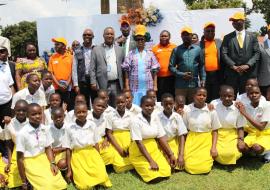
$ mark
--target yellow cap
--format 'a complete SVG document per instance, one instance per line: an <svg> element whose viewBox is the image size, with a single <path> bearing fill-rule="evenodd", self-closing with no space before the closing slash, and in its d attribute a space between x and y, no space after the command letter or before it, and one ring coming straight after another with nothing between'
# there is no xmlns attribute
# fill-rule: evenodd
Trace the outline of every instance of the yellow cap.
<svg viewBox="0 0 270 190"><path fill-rule="evenodd" d="M229 21L240 20L245 20L245 14L242 12L236 12L233 16L229 18Z"/></svg>
<svg viewBox="0 0 270 190"><path fill-rule="evenodd" d="M145 35L147 31L145 26L143 25L136 25L135 30L135 36L141 35L144 36Z"/></svg>
<svg viewBox="0 0 270 190"><path fill-rule="evenodd" d="M183 27L181 30L181 34L184 32L191 33L189 34L193 33L192 30L192 28L187 26L188 27Z"/></svg>
<svg viewBox="0 0 270 190"><path fill-rule="evenodd" d="M52 42L56 42L63 43L66 47L67 45L67 40L66 39L62 37L57 37L59 38L52 38Z"/></svg>
<svg viewBox="0 0 270 190"><path fill-rule="evenodd" d="M204 29L210 26L214 27L215 29L215 24L212 22L207 22L206 24L205 22Z"/></svg>

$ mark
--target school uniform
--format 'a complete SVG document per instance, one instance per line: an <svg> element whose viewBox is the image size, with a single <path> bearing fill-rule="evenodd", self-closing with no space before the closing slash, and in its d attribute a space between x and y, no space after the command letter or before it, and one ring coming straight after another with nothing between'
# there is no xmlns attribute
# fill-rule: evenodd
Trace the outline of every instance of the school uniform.
<svg viewBox="0 0 270 190"><path fill-rule="evenodd" d="M55 93L55 87L54 89L53 85L50 85L45 91L43 84L41 83L39 90L42 90L40 91L44 92L47 104L49 104L49 99L51 94Z"/></svg>
<svg viewBox="0 0 270 190"><path fill-rule="evenodd" d="M108 105L109 106L105 109L103 114L105 115L103 116L106 116L112 113L115 109L112 107Z"/></svg>
<svg viewBox="0 0 270 190"><path fill-rule="evenodd" d="M157 115L159 112L163 111L163 105L162 107L161 102L155 102L154 110L153 111L152 115Z"/></svg>
<svg viewBox="0 0 270 190"><path fill-rule="evenodd" d="M188 106L188 109L186 113L184 113L183 119L186 125L189 130L186 140L185 145L184 157L185 163L185 169L188 173L195 174L201 174L210 172L213 164L213 159L211 155L210 156L210 152L212 145L212 130L218 130L221 126L217 114L215 110L211 111L208 109L206 105L200 109L195 107L193 103Z"/></svg>
<svg viewBox="0 0 270 190"><path fill-rule="evenodd" d="M141 113L142 110L141 109L138 105L134 104L133 103L130 109L126 109L134 116L139 115L137 114Z"/></svg>
<svg viewBox="0 0 270 190"><path fill-rule="evenodd" d="M52 108L51 110L51 108L47 108L49 109L44 110L45 121L45 125L51 125L53 122L51 115ZM65 111L65 121L66 123L71 122L69 116L68 117L68 113L69 112ZM75 117L73 113L72 118L73 118Z"/></svg>
<svg viewBox="0 0 270 190"><path fill-rule="evenodd" d="M47 105L47 104L44 92L40 91L42 90L37 90L33 95L31 94L30 93L27 87L23 89L14 94L12 101L11 108L14 109L16 102L21 99L26 100L28 104L35 103L39 104L42 107L46 107Z"/></svg>
<svg viewBox="0 0 270 190"><path fill-rule="evenodd" d="M238 93L236 100L241 102L245 105L250 104L251 101L250 100L248 96L247 97L247 93L244 93L240 95ZM265 97L261 95L260 100L261 101L266 101Z"/></svg>
<svg viewBox="0 0 270 190"><path fill-rule="evenodd" d="M219 97L218 99L215 99L210 102L210 104L211 104L215 107L220 103L222 103L222 101Z"/></svg>
<svg viewBox="0 0 270 190"><path fill-rule="evenodd" d="M27 120L24 122L20 122L15 118L13 118L9 124L5 126L5 139L6 141L11 140L14 144L11 161L10 170L8 173L8 188L13 188L18 187L22 185L22 182L19 173L17 164L16 145L16 138L19 132L28 124L28 120Z"/></svg>
<svg viewBox="0 0 270 190"><path fill-rule="evenodd" d="M246 128L245 129L248 134L245 138L244 141L247 145L248 147L252 147L254 144L258 144L264 148L264 152L270 150L270 102L266 101L262 101L260 100L259 104L255 109L251 104L247 104L246 108L246 112L253 118L257 121L260 122L267 122L266 126L263 130L259 130L253 126L250 122L247 122L248 127Z"/></svg>
<svg viewBox="0 0 270 190"><path fill-rule="evenodd" d="M118 144L124 151L128 151L130 146L131 141L130 130L132 122L132 115L129 111L125 111L124 115L121 117L117 111L118 110L114 110L112 113L107 116L107 123L106 128L107 128L113 131L112 135L113 135ZM113 164L114 170L118 173L126 171L133 169L133 167L131 163L130 162L129 157L122 157L117 151L114 146L114 148L115 156Z"/></svg>
<svg viewBox="0 0 270 190"><path fill-rule="evenodd" d="M156 117L151 117L151 122L149 123L143 116L141 112L140 114L135 117L132 123L131 128L131 137L133 141L130 146L129 151L130 162L132 163L135 169L145 182L148 182L154 179L161 177L169 177L171 174L171 168L159 147L159 146L155 139L163 137L167 134L162 127L158 125L158 121ZM159 166L159 171L154 171L150 169L150 165L139 149L137 145L136 141L141 141L152 158Z"/></svg>
<svg viewBox="0 0 270 190"><path fill-rule="evenodd" d="M60 172L59 171L55 177L51 171L50 163L47 157L45 152L45 148L52 145L53 140L51 136L47 127L42 124L37 128L32 127L30 123L27 123L19 133L16 139L16 146L17 152L22 152L24 155L24 161L25 173L28 180L30 182L34 189L48 189L61 190L67 188L67 185Z"/></svg>
<svg viewBox="0 0 270 190"><path fill-rule="evenodd" d="M0 175L1 175L3 176L5 181L9 180L8 179L8 176L5 172L6 163L4 162L2 158L2 154L0 152ZM4 141L5 139L5 130L3 130L0 126L0 140ZM2 184L0 184L0 188L4 187L4 185Z"/></svg>
<svg viewBox="0 0 270 190"><path fill-rule="evenodd" d="M68 148L72 150L71 159L71 166L73 173L73 178L77 188L80 189L89 189L97 185L102 185L106 187L111 187L112 185L106 172L105 165L98 151L93 147L100 141L100 137L96 125L88 119L84 126L79 126L75 123L73 123L66 128L66 133L63 142L63 147Z"/></svg>
<svg viewBox="0 0 270 190"><path fill-rule="evenodd" d="M236 162L242 155L239 151L237 147L238 139L238 133L237 129L242 128L246 125L246 121L234 104L235 102L230 106L226 107L226 105L225 107L221 101L219 104L217 104L215 109L217 113L219 120L221 124L221 128L219 130L218 128L218 133L217 148L218 156L215 160L221 164L228 165L232 164L236 164Z"/></svg>

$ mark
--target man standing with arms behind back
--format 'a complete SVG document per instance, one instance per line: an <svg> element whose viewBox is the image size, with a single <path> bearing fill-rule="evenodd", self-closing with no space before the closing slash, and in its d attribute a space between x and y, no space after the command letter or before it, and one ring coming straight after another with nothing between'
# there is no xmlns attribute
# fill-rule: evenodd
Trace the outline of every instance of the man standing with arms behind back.
<svg viewBox="0 0 270 190"><path fill-rule="evenodd" d="M225 36L223 41L222 48L222 55L225 66L225 84L232 86L234 88L235 94L241 94L245 92L245 85L246 81L250 78L256 78L257 73L256 66L260 55L259 50L259 46L258 41L256 36L251 33L246 31L244 27L245 27L245 15L241 12L237 12L229 19L232 23L232 24L236 31L230 33Z"/></svg>

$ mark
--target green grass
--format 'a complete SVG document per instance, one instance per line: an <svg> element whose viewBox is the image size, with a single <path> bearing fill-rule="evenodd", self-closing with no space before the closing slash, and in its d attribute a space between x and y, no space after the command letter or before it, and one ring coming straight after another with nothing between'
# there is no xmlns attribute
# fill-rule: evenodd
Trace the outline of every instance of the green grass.
<svg viewBox="0 0 270 190"><path fill-rule="evenodd" d="M134 170L132 171L121 174L117 174L113 172L111 168L108 169L110 178L112 182L113 187L108 190L207 190L249 190L270 190L270 164L263 164L259 158L254 158L246 157L240 159L237 164L237 166L223 166L215 163L213 169L209 174L205 175L191 175L185 172L181 172L175 173L168 179L166 179L154 184L148 184L143 182L140 177ZM75 190L74 186L69 186L68 190Z"/></svg>

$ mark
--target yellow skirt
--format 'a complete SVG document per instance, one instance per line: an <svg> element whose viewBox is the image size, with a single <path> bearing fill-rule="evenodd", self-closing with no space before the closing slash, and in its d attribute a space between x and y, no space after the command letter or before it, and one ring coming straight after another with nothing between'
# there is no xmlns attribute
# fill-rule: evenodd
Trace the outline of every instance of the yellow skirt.
<svg viewBox="0 0 270 190"><path fill-rule="evenodd" d="M106 187L111 187L112 185L106 171L105 165L100 155L96 149L93 147L89 146L81 149L76 149L72 150L71 166L73 173L73 178L77 188L81 190L88 189L100 184Z"/></svg>
<svg viewBox="0 0 270 190"><path fill-rule="evenodd" d="M249 133L248 134L245 138L244 141L247 145L248 147L252 147L254 144L258 144L264 148L264 151L266 151L270 150L270 128L266 129L262 131L259 130L253 127L249 127L245 130Z"/></svg>
<svg viewBox="0 0 270 190"><path fill-rule="evenodd" d="M211 148L212 144L212 136L211 132L195 132L189 131L189 132L186 139L185 146L184 155L185 165L185 169L188 173L193 174L199 174L208 173L210 172L213 165L213 159L210 153Z"/></svg>
<svg viewBox="0 0 270 190"><path fill-rule="evenodd" d="M99 151L102 159L105 165L108 165L113 164L115 155L115 152L113 146L111 144L107 147L105 148L101 148L101 146L104 140L104 138L102 138L102 139L99 143Z"/></svg>
<svg viewBox="0 0 270 190"><path fill-rule="evenodd" d="M115 155L113 163L113 167L117 174L118 173L119 173L130 170L134 168L130 161L129 157L123 157L119 154L115 148L114 149ZM130 131L126 131L122 130L123 131L113 131L113 135L120 147L126 151L128 151L131 142Z"/></svg>
<svg viewBox="0 0 270 190"><path fill-rule="evenodd" d="M5 169L6 163L3 161L1 153L0 154L0 176L1 174L4 178L6 182L8 180L8 176L5 172ZM3 187L7 186L5 185L7 184L1 184L0 182L0 188Z"/></svg>
<svg viewBox="0 0 270 190"><path fill-rule="evenodd" d="M16 146L14 146L12 156L10 170L8 174L8 188L13 188L18 187L22 185L22 183L19 173L17 163L17 157Z"/></svg>
<svg viewBox="0 0 270 190"><path fill-rule="evenodd" d="M154 161L158 164L159 169L160 170L156 171L150 169L150 165L149 163L140 151L135 141L132 142L129 149L130 161L139 175L140 175L145 182L148 182L154 179L161 177L169 177L171 174L171 168L163 154L159 148L157 143L155 139L147 139L142 141L146 149Z"/></svg>
<svg viewBox="0 0 270 190"><path fill-rule="evenodd" d="M66 159L66 151L62 152L61 152L55 155L55 161L57 164L60 160L65 159Z"/></svg>
<svg viewBox="0 0 270 190"><path fill-rule="evenodd" d="M236 162L242 155L239 151L237 147L238 138L237 129L234 128L230 129L224 129L222 128L218 130L218 134L217 147L218 156L215 160L221 164L225 165L236 164Z"/></svg>
<svg viewBox="0 0 270 190"><path fill-rule="evenodd" d="M179 150L179 139L177 136L168 140L168 144L174 154L175 157L178 158ZM179 167L174 168L177 170L180 170Z"/></svg>
<svg viewBox="0 0 270 190"><path fill-rule="evenodd" d="M28 180L31 184L35 190L62 190L67 188L67 185L61 174L60 170L55 177L53 174L50 168L50 163L45 153L43 153L39 155L34 157L25 157L24 159L24 163L26 176Z"/></svg>

